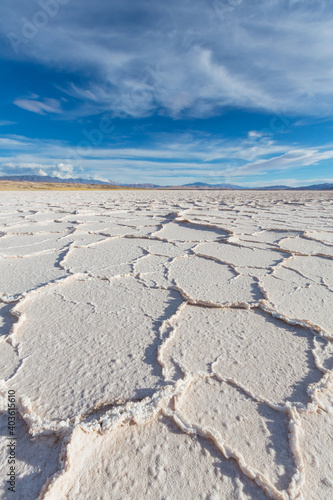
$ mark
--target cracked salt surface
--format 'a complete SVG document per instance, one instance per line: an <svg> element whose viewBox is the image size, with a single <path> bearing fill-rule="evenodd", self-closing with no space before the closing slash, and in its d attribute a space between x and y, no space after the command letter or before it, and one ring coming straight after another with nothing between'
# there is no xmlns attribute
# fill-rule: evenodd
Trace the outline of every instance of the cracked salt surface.
<svg viewBox="0 0 333 500"><path fill-rule="evenodd" d="M331 193L143 192L3 193L0 208L0 382L2 422L0 436L2 497L6 498L6 390L15 389L18 405L17 435L19 441L17 499L72 499L142 499L333 499L333 315L333 209Z"/></svg>

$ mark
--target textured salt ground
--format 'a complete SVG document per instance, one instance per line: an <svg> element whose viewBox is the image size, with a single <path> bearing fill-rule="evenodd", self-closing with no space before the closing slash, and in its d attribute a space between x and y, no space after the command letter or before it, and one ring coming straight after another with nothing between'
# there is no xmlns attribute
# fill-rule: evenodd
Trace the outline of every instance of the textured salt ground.
<svg viewBox="0 0 333 500"><path fill-rule="evenodd" d="M4 257L23 257L27 255L36 254L43 252L47 252L51 250L58 250L64 247L63 239L66 235L66 233L53 233L48 235L42 234L38 235L24 234L10 234L0 238L0 255Z"/></svg>
<svg viewBox="0 0 333 500"><path fill-rule="evenodd" d="M0 205L0 384L3 423L0 447L6 465L6 390L16 389L19 416L17 431L19 437L17 499L95 498L112 499L136 498L261 499L325 499L333 497L332 442L333 389L332 304L333 277L332 258L333 210L331 193L317 193L157 192L121 192L109 193L3 193ZM6 498L4 482L1 497Z"/></svg>
<svg viewBox="0 0 333 500"><path fill-rule="evenodd" d="M283 249L296 253L307 255L317 255L333 257L333 246L328 243L321 242L301 237L294 238L288 238L285 240L280 241L279 245Z"/></svg>
<svg viewBox="0 0 333 500"><path fill-rule="evenodd" d="M8 469L7 463L8 457L8 450L6 445L8 444L8 423L7 416L4 412L0 417L0 472L1 498L36 499L45 483L49 477L56 473L60 466L60 454L62 442L61 437L55 434L47 436L41 436L35 440L29 433L28 427L24 421L19 416L16 420L16 435L17 439L16 454L16 470L18 473L16 479L16 493L6 492L7 486L5 482Z"/></svg>
<svg viewBox="0 0 333 500"><path fill-rule="evenodd" d="M181 301L178 292L161 290L156 293L138 282L132 277L111 281L95 279L85 280L71 279L44 288L17 306L16 311L30 320L24 320L14 339L20 346L20 356L25 359L24 364L11 383L11 387L28 398L35 412L46 420L67 420L84 414L96 406L151 395L162 380L160 368L156 364L158 341L158 329L163 318L174 314ZM0 347L0 351L6 366L11 366L10 360Z"/></svg>
<svg viewBox="0 0 333 500"><path fill-rule="evenodd" d="M274 404L282 404L287 401L307 403L308 399L307 390L309 384L318 382L322 375L315 365L311 351L314 347L312 334L301 328L289 325L258 310L222 308L208 308L189 305L174 323L174 336L165 348L164 357L169 360L171 374L172 366L171 360L175 360L190 373L211 373L214 362L214 371L226 378L230 378L236 381L240 387L246 387L249 392Z"/></svg>
<svg viewBox="0 0 333 500"><path fill-rule="evenodd" d="M25 293L35 289L55 280L62 278L68 274L59 265L61 254L53 252L44 254L28 256L21 258L0 258L0 299L7 301L11 301Z"/></svg>
<svg viewBox="0 0 333 500"><path fill-rule="evenodd" d="M84 433L78 428L72 438L70 449L74 456L80 455L80 460L75 460L74 468L63 475L45 495L45 499L54 500L61 498L75 499L80 498L112 498L116 499L133 498L146 498L150 499L177 498L181 497L187 500L202 498L216 499L221 498L241 498L245 500L255 498L262 500L267 498L256 485L240 474L235 463L223 459L210 442L200 437L195 439L181 432L173 422L163 418L145 425L119 429L114 435L100 435L96 433ZM103 481L103 493L101 497L100 485Z"/></svg>
<svg viewBox="0 0 333 500"><path fill-rule="evenodd" d="M181 257L174 261L170 268L170 276L178 290L180 290L185 297L194 298L197 303L205 303L213 305L251 304L255 303L262 297L255 281L251 277L238 274L229 266L207 259L191 255L189 256Z"/></svg>
<svg viewBox="0 0 333 500"><path fill-rule="evenodd" d="M257 247L252 248L239 246L237 244L223 243L225 244L217 243L207 243L198 245L194 251L197 255L199 255L213 258L221 262L227 263L236 266L241 267L262 268L267 269L277 264L282 261L285 255L278 251L262 249Z"/></svg>
<svg viewBox="0 0 333 500"><path fill-rule="evenodd" d="M294 470L294 465L288 442L288 420L284 414L254 400L241 390L225 382L210 378L199 378L193 382L183 398L179 408L190 421L196 422L200 425L212 428L221 434L222 439L244 456L247 463L252 467L260 471L272 480L279 489L287 488ZM220 408L224 409L222 417Z"/></svg>
<svg viewBox="0 0 333 500"><path fill-rule="evenodd" d="M277 310L296 321L300 320L305 323L307 322L321 330L326 332L326 334L333 338L333 295L332 291L333 269L333 260L329 260L315 257L302 257L296 256L277 269L272 274L261 278L261 286L266 295L268 302Z"/></svg>

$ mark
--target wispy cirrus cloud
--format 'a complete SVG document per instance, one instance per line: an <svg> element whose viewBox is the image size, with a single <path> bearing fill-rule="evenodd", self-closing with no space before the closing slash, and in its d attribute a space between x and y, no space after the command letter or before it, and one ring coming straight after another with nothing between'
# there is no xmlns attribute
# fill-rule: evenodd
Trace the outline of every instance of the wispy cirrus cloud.
<svg viewBox="0 0 333 500"><path fill-rule="evenodd" d="M0 137L0 146L3 150L12 149L16 150L19 149L26 149L29 145L29 140L27 139L22 140L18 139L14 136L10 137Z"/></svg>
<svg viewBox="0 0 333 500"><path fill-rule="evenodd" d="M143 117L157 113L175 118L212 116L229 107L301 115L321 117L330 116L333 111L332 63L333 59L333 4L327 0L262 0L234 2L219 0L201 2L169 0L167 10L163 3L143 0L115 2L95 1L87 10L80 0L72 0L60 8L56 16L50 20L45 28L40 28L37 35L21 45L18 55L13 51L8 33L22 34L24 19L32 23L38 7L34 2L3 0L0 29L6 41L2 51L4 57L34 61L50 68L66 70L67 76L62 85L62 89L78 101L72 112L87 115L106 110L112 112L114 116ZM15 104L36 113L60 113L60 105L49 100L20 99ZM82 76L81 83L71 81L71 71Z"/></svg>
<svg viewBox="0 0 333 500"><path fill-rule="evenodd" d="M61 106L61 102L53 98L48 98L38 99L38 95L37 97L23 98L18 98L14 100L14 104L19 107L28 111L42 115L49 113L61 114L63 111Z"/></svg>
<svg viewBox="0 0 333 500"><path fill-rule="evenodd" d="M16 124L16 122L7 120L0 120L0 126L7 126Z"/></svg>
<svg viewBox="0 0 333 500"><path fill-rule="evenodd" d="M320 161L328 160L333 158L333 150L330 149L323 151L317 149L307 148L302 149L291 150L281 155L248 163L245 165L235 169L235 175L245 174L246 173L256 174L256 175L273 170L278 171L300 168L312 165L317 165Z"/></svg>
<svg viewBox="0 0 333 500"><path fill-rule="evenodd" d="M316 148L303 146L293 149L287 144L277 143L269 138L255 136L255 143L245 136L242 140L221 140L201 133L181 134L163 134L154 138L149 147L131 147L123 148L116 145L109 145L85 151L79 150L63 141L38 140L16 136L1 137L3 144L3 153L0 157L0 169L3 175L24 174L51 175L63 178L78 177L108 179L118 182L126 182L129 178L134 182L152 182L162 184L174 184L180 182L189 182L197 180L214 183L228 182L250 185L247 176L261 176L259 181L253 181L253 185L263 184L283 172L288 171L291 177L299 170L333 158L333 147L331 143Z"/></svg>

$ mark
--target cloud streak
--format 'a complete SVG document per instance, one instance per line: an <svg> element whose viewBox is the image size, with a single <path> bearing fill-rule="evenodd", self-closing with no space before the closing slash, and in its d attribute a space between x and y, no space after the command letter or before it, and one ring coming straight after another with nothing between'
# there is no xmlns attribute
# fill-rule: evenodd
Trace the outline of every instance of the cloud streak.
<svg viewBox="0 0 333 500"><path fill-rule="evenodd" d="M87 8L78 0L72 0L60 8L58 14L27 43L22 44L19 55L14 53L7 35L10 31L21 35L23 18L32 23L37 5L23 0L3 0L0 30L7 40L2 52L4 57L30 60L46 66L82 75L82 83L74 83L70 77L63 83L63 91L77 100L73 113L89 115L107 110L118 116L141 118L156 113L176 118L213 116L228 107L284 113L295 115L329 116L333 111L332 63L333 59L333 4L323 0L260 0L232 3L221 0L207 1L169 0L167 10L163 3L125 0L112 2L97 0ZM19 98L15 104L35 113L60 113L60 105L49 101Z"/></svg>
<svg viewBox="0 0 333 500"><path fill-rule="evenodd" d="M265 183L265 176L271 178L287 170L291 175L299 170L333 158L333 149L331 143L316 148L300 147L291 151L288 144L278 144L271 140L260 137L254 145L248 138L232 142L219 140L192 133L181 136L165 134L155 139L150 148L142 148L134 147L122 148L115 146L100 147L79 155L74 147L60 141L45 141L13 136L0 137L4 152L0 159L0 170L2 175L25 174L46 174L63 178L78 177L109 179L118 182L127 182L129 178L134 182L151 182L165 184L172 184L197 180L214 183L229 182L244 184L249 183L248 177L261 175L260 183Z"/></svg>
<svg viewBox="0 0 333 500"><path fill-rule="evenodd" d="M321 152L315 149L307 148L308 149L296 150L292 150L287 152L282 155L263 160L256 161L235 169L235 175L246 174L244 173L258 174L273 170L282 171L282 170L299 168L317 164L322 161L332 159L333 157L333 150L329 150Z"/></svg>
<svg viewBox="0 0 333 500"><path fill-rule="evenodd" d="M17 122L6 120L0 120L0 126L6 126L13 125Z"/></svg>
<svg viewBox="0 0 333 500"><path fill-rule="evenodd" d="M49 113L61 114L63 112L61 108L61 104L58 100L51 98L46 98L39 100L36 98L18 98L14 100L14 104L19 107L25 110L42 115Z"/></svg>

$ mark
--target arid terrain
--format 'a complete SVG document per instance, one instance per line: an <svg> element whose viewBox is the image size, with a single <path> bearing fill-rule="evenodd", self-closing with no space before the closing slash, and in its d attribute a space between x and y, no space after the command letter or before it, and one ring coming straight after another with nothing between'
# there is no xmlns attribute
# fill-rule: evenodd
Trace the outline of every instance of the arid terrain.
<svg viewBox="0 0 333 500"><path fill-rule="evenodd" d="M73 183L69 184L64 181L63 183L39 182L17 181L0 181L0 191L13 191L29 190L27 191L36 190L100 190L129 189L131 188L121 187L121 188L115 185L91 184Z"/></svg>
<svg viewBox="0 0 333 500"><path fill-rule="evenodd" d="M15 391L17 452L16 461L16 499L171 499L295 499L313 500L333 498L333 192L271 192L119 191L2 192L0 203L0 385L2 401L1 456L2 498L15 498L7 492L8 422L7 405L8 391Z"/></svg>

